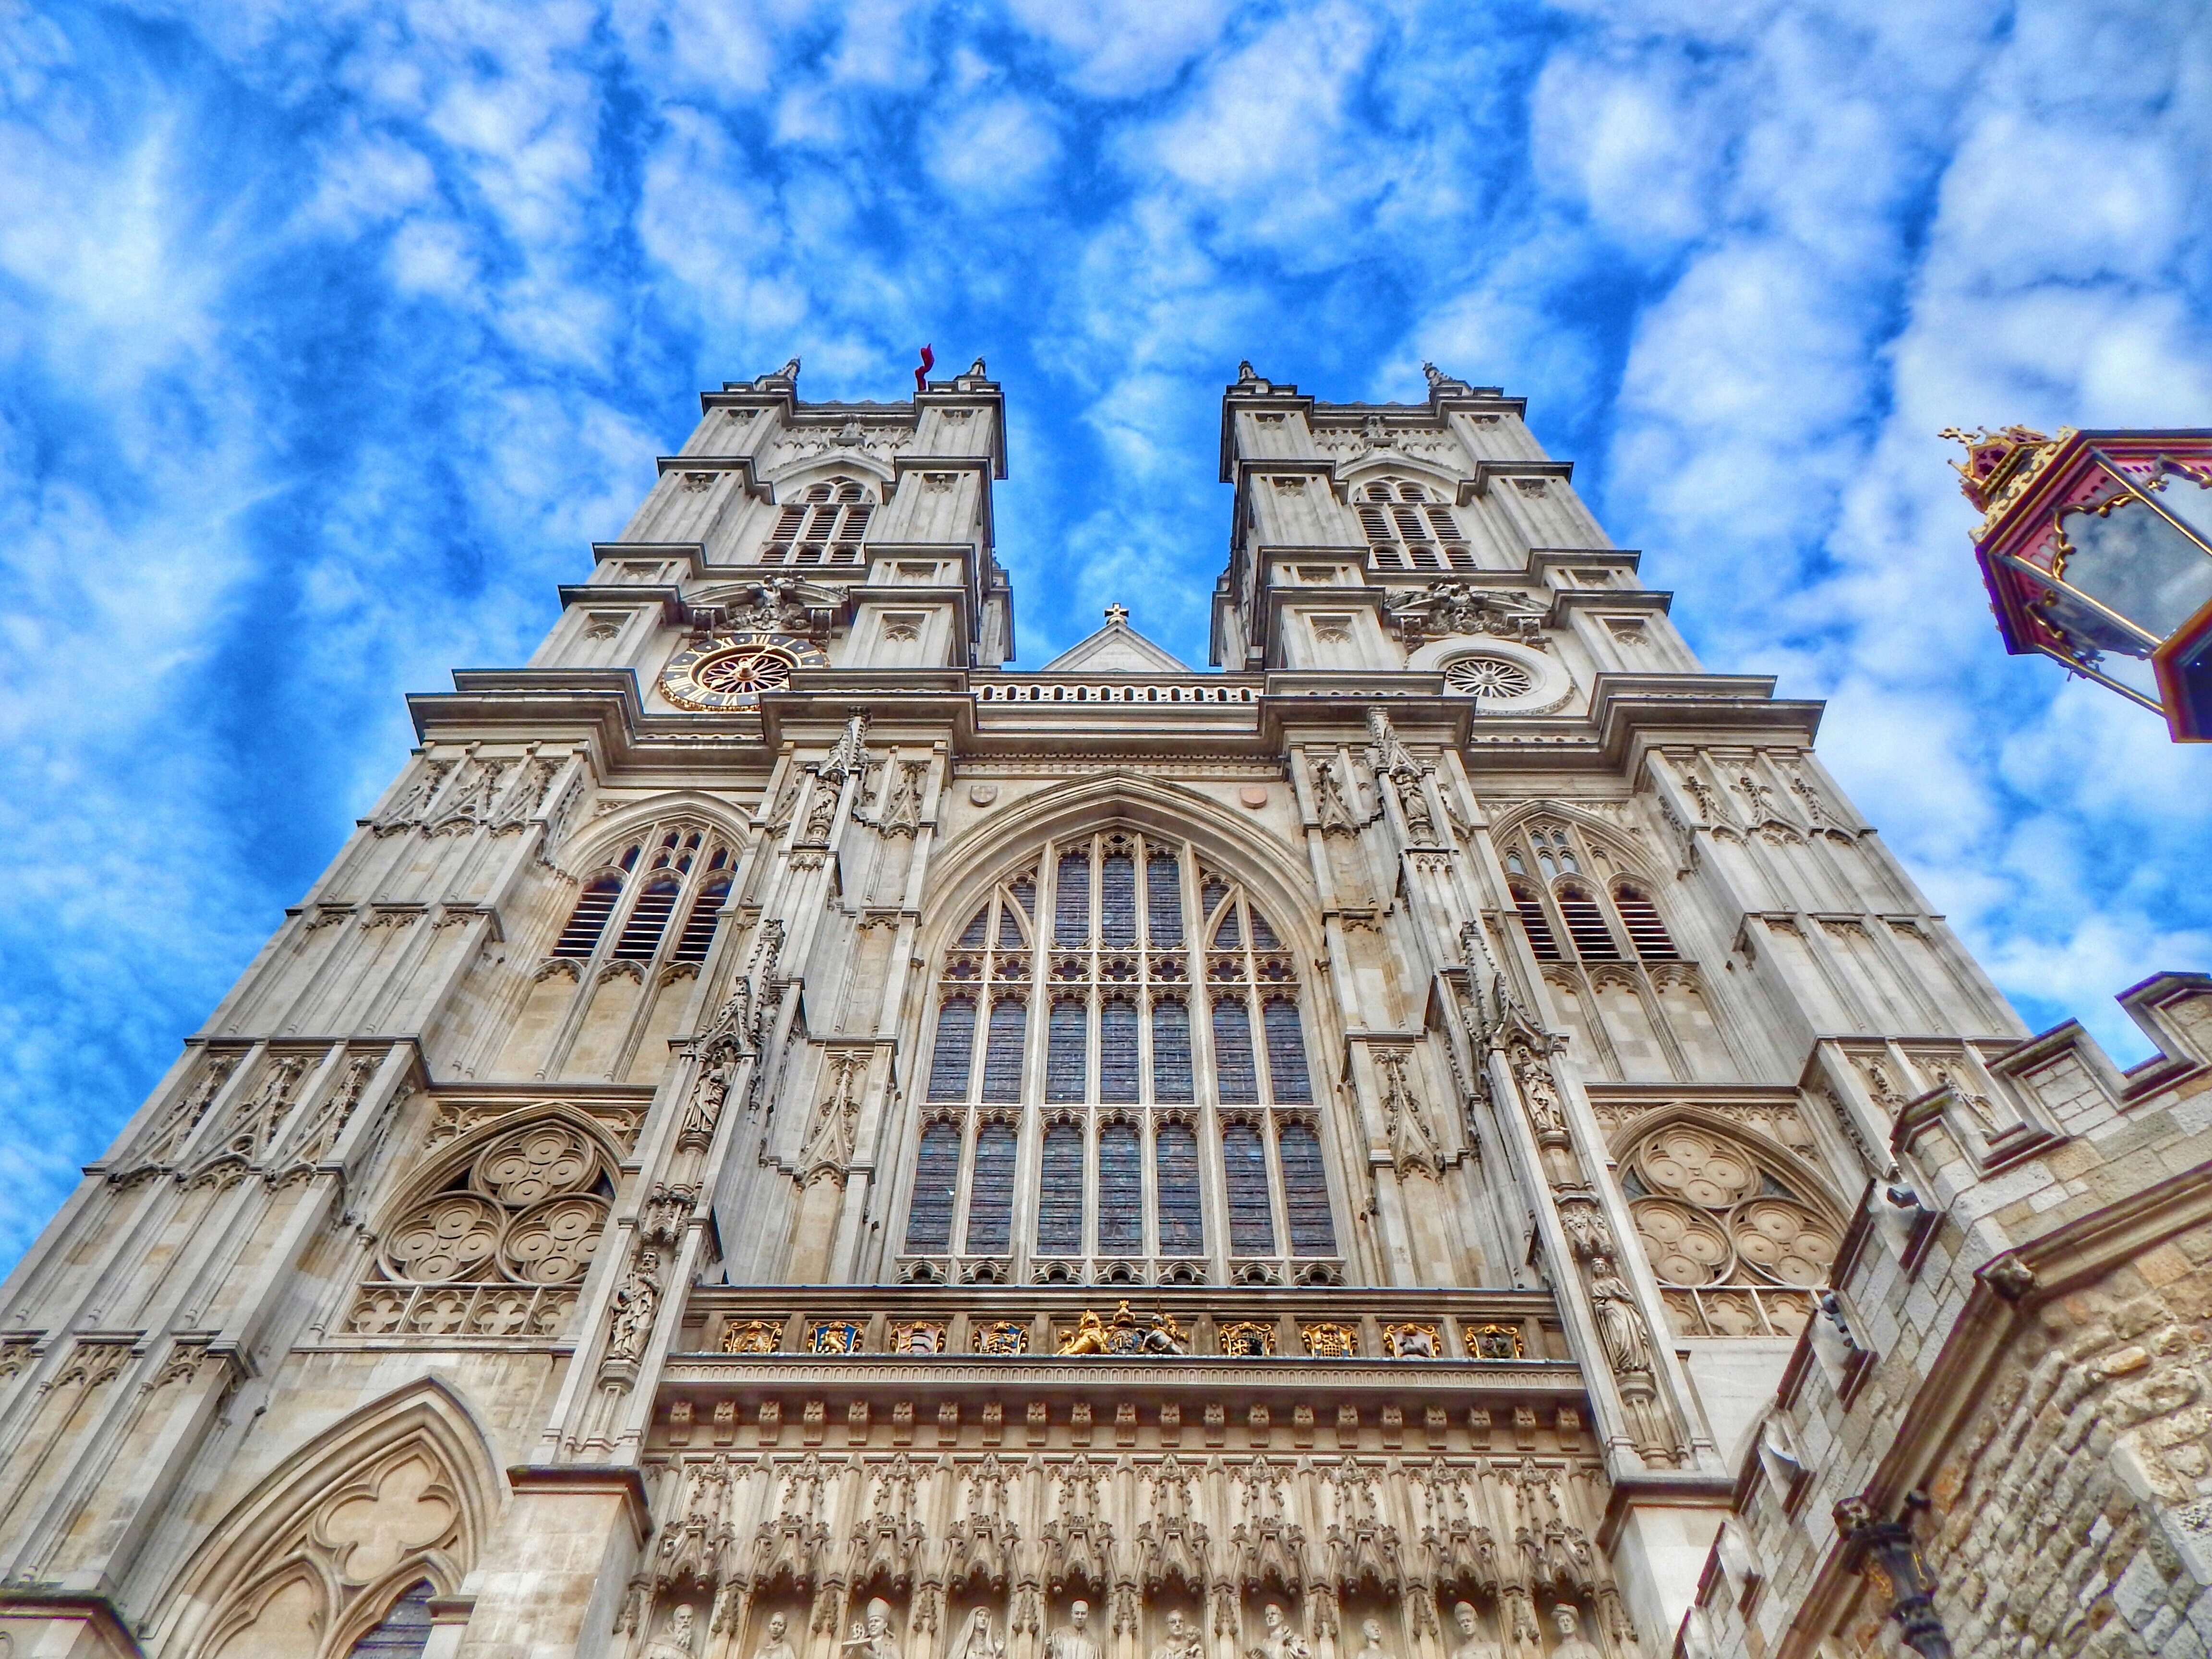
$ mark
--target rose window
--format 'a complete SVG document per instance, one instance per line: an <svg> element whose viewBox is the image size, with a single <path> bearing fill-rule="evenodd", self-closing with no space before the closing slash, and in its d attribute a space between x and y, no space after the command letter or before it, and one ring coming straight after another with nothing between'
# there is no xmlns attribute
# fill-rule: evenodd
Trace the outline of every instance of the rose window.
<svg viewBox="0 0 2212 1659"><path fill-rule="evenodd" d="M1522 697L1534 690L1536 676L1525 665L1504 658L1479 655L1460 659L1446 667L1443 673L1447 686L1454 691L1479 697L1498 700Z"/></svg>
<svg viewBox="0 0 2212 1659"><path fill-rule="evenodd" d="M691 671L697 684L707 690L727 695L752 696L784 688L788 684L794 664L792 658L770 647L748 646L709 658Z"/></svg>
<svg viewBox="0 0 2212 1659"><path fill-rule="evenodd" d="M1800 1178L1769 1167L1755 1152L1718 1133L1692 1124L1676 1124L1645 1138L1624 1161L1624 1179L1639 1237L1680 1334L1795 1336L1809 1316L1811 1295L1826 1283L1840 1243L1839 1229L1826 1211L1790 1184Z"/></svg>
<svg viewBox="0 0 2212 1659"><path fill-rule="evenodd" d="M564 1324L606 1227L613 1190L608 1163L598 1144L574 1125L555 1122L532 1125L497 1139L441 1188L414 1203L386 1231L373 1280L362 1287L349 1326L357 1334L394 1334L408 1332L484 1336L552 1335Z"/></svg>

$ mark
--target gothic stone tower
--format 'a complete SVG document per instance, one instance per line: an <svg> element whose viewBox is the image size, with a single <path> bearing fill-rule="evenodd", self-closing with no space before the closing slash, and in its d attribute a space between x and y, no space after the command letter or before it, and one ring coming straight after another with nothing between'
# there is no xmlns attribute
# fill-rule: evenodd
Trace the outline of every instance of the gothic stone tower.
<svg viewBox="0 0 2212 1659"><path fill-rule="evenodd" d="M2013 1015L1811 755L1816 708L1698 667L1629 552L1612 546L1506 397L1434 374L1425 404L1328 405L1246 371L1224 397L1220 467L1235 490L1229 564L1214 595L1216 672L1193 672L1110 612L1103 629L1040 672L1013 673L1011 593L993 552L992 483L1006 471L1002 398L981 364L899 404L802 403L797 367L706 395L702 421L526 669L457 673L453 691L412 700L422 746L8 1281L0 1340L0 1627L20 1654L678 1659L1620 1659L1665 1653L1692 1601L1738 1468L1908 1098L2004 1098L1988 1061L2022 1036Z"/></svg>

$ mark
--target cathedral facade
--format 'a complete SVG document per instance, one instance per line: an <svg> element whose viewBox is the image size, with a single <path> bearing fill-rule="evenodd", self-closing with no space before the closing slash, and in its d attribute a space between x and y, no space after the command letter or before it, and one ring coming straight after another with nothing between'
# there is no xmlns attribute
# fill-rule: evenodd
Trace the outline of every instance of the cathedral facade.
<svg viewBox="0 0 2212 1659"><path fill-rule="evenodd" d="M2139 1450L2095 1442L2093 1504L2011 1549L2089 1549L2044 1641L2191 1627L2204 1380L2207 985L2172 975L2130 994L2162 1057L2122 1073L2073 1027L2033 1039L1813 754L1819 710L1755 678L1707 674L1505 395L1431 372L1423 404L1326 404L1245 368L1223 398L1219 467L1234 503L1206 672L1146 641L1121 607L1054 662L1018 673L991 495L1007 464L1002 392L981 364L896 404L803 402L797 366L720 390L530 662L410 700L422 746L9 1279L0 1340L0 1651L47 1656L714 1659L1651 1659L1671 1651L1824 1654L2013 1626L2006 1571L1968 1553L1974 1515L2057 1502L2030 1472L2051 1392L2111 1406ZM1939 1586L1914 1604L1898 1538Z"/></svg>

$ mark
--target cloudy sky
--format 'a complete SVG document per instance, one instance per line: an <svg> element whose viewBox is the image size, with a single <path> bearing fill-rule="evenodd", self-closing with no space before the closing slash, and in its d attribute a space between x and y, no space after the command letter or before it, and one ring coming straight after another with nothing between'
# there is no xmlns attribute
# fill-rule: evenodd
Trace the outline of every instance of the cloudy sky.
<svg viewBox="0 0 2212 1659"><path fill-rule="evenodd" d="M2154 969L2212 965L2212 751L2172 750L2154 719L1999 648L1966 556L1971 520L1933 434L1946 424L2212 425L2212 14L2172 1L1572 4L1086 0L805 4L780 0L217 0L114 5L0 3L0 550L14 597L0 623L0 821L14 888L0 926L0 1261L17 1253L402 762L411 738L400 699L460 666L517 663L696 416L697 390L803 356L807 395L896 398L924 340L952 368L981 353L1009 392L1012 471L998 512L1029 666L1088 631L1108 600L1195 663L1227 526L1213 457L1219 392L1240 357L1326 398L1417 398L1422 359L1528 398L1531 420L1717 669L1779 673L1786 693L1830 699L1823 753L2036 1026L2077 1014L2130 1060L2145 1052L2107 999Z"/></svg>

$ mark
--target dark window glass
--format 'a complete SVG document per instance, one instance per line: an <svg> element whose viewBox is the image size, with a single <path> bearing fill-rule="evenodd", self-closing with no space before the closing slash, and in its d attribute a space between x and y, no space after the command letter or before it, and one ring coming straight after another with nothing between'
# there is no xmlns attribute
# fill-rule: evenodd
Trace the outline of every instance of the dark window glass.
<svg viewBox="0 0 2212 1659"><path fill-rule="evenodd" d="M1170 1103L1189 1102L1194 1097L1188 1010L1182 1000L1164 1000L1154 1003L1152 1012L1152 1070L1154 1098Z"/></svg>
<svg viewBox="0 0 2212 1659"><path fill-rule="evenodd" d="M1195 1131L1190 1125L1179 1123L1159 1124L1155 1133L1156 1175L1159 1210L1159 1250L1164 1254L1198 1254L1204 1250L1202 1210Z"/></svg>
<svg viewBox="0 0 2212 1659"><path fill-rule="evenodd" d="M940 1005L927 1096L931 1100L963 1100L967 1097L975 1023L975 1004L967 997L955 997Z"/></svg>
<svg viewBox="0 0 2212 1659"><path fill-rule="evenodd" d="M1211 917L1227 896L1228 888L1218 878L1209 875L1204 878L1201 887L1201 931L1205 919Z"/></svg>
<svg viewBox="0 0 2212 1659"><path fill-rule="evenodd" d="M433 1626L428 1603L434 1591L428 1581L417 1583L397 1601L379 1625L359 1638L349 1650L349 1659L416 1659L425 1651Z"/></svg>
<svg viewBox="0 0 2212 1659"><path fill-rule="evenodd" d="M1183 942L1179 860L1170 855L1154 855L1147 860L1147 907L1150 944L1156 948L1179 946Z"/></svg>
<svg viewBox="0 0 2212 1659"><path fill-rule="evenodd" d="M1103 1127L1099 1133L1098 1250L1103 1255L1129 1255L1143 1250L1140 1150L1138 1128L1128 1123L1111 1123Z"/></svg>
<svg viewBox="0 0 2212 1659"><path fill-rule="evenodd" d="M581 958L589 957L596 946L619 897L621 884L620 878L609 875L592 883L580 895L576 906L554 948L556 957Z"/></svg>
<svg viewBox="0 0 2212 1659"><path fill-rule="evenodd" d="M1016 998L1000 998L991 1007L983 1072L982 1099L991 1102L1012 1102L1019 1100L1026 1015L1026 1006Z"/></svg>
<svg viewBox="0 0 2212 1659"><path fill-rule="evenodd" d="M1136 941L1135 879L1133 859L1122 854L1107 856L1101 869L1101 936L1103 944L1110 946L1130 946Z"/></svg>
<svg viewBox="0 0 2212 1659"><path fill-rule="evenodd" d="M1237 908L1233 907L1224 915L1212 941L1215 949L1237 949L1242 946L1242 933Z"/></svg>
<svg viewBox="0 0 2212 1659"><path fill-rule="evenodd" d="M1048 1021L1046 1088L1046 1099L1054 1101L1081 1101L1085 1097L1086 1065L1087 1011L1082 1002L1063 999L1052 1004Z"/></svg>
<svg viewBox="0 0 2212 1659"><path fill-rule="evenodd" d="M1020 921L1012 908L1002 905L1000 908L996 942L1000 951L1018 951L1024 948Z"/></svg>
<svg viewBox="0 0 2212 1659"><path fill-rule="evenodd" d="M1003 1122L985 1123L977 1134L965 1240L966 1252L971 1255L1003 1254L1009 1247L1017 1145L1015 1128Z"/></svg>
<svg viewBox="0 0 2212 1659"><path fill-rule="evenodd" d="M1229 1216L1231 1254L1238 1255L1269 1255L1275 1251L1271 1200L1264 1150L1259 1129L1251 1124L1227 1124L1223 1130L1223 1157Z"/></svg>
<svg viewBox="0 0 2212 1659"><path fill-rule="evenodd" d="M1255 950L1273 951L1281 949L1280 941L1270 925L1261 913L1248 904L1246 908L1249 920L1252 945Z"/></svg>
<svg viewBox="0 0 2212 1659"><path fill-rule="evenodd" d="M674 954L675 960L697 963L705 961L729 889L727 880L709 881L695 901L688 915Z"/></svg>
<svg viewBox="0 0 2212 1659"><path fill-rule="evenodd" d="M677 881L663 878L650 883L634 908L612 955L619 958L648 960L654 955L675 905L679 890Z"/></svg>
<svg viewBox="0 0 2212 1659"><path fill-rule="evenodd" d="M1083 1242L1084 1138L1082 1129L1070 1123L1054 1124L1046 1132L1042 1152L1036 1246L1041 1253L1054 1255L1080 1254Z"/></svg>
<svg viewBox="0 0 2212 1659"><path fill-rule="evenodd" d="M986 942L990 907L987 906L977 912L957 941L958 948L970 950L981 949Z"/></svg>
<svg viewBox="0 0 2212 1659"><path fill-rule="evenodd" d="M1212 1030L1218 1099L1227 1103L1256 1103L1259 1095L1249 1009L1242 998L1224 998L1212 1005Z"/></svg>
<svg viewBox="0 0 2212 1659"><path fill-rule="evenodd" d="M1019 906L1024 918L1033 918L1035 915L1035 884L1029 876L1024 875L1010 883L1010 890Z"/></svg>
<svg viewBox="0 0 2212 1659"><path fill-rule="evenodd" d="M1277 1103L1302 1103L1310 1101L1311 1093L1304 1037L1297 1005L1286 997L1269 1000L1263 1007L1263 1024L1273 1097Z"/></svg>
<svg viewBox="0 0 2212 1659"><path fill-rule="evenodd" d="M1089 861L1086 854L1071 852L1060 859L1056 880L1054 944L1079 947L1089 943Z"/></svg>
<svg viewBox="0 0 2212 1659"><path fill-rule="evenodd" d="M1283 1173L1291 1252L1295 1256L1333 1255L1335 1250L1332 1218L1318 1139L1311 1125L1293 1122L1281 1126L1278 1134L1278 1150Z"/></svg>
<svg viewBox="0 0 2212 1659"><path fill-rule="evenodd" d="M1111 1000L1102 1006L1100 1019L1100 1100L1109 1102L1133 1102L1138 1099L1139 1065L1138 1019L1134 1004L1127 1000Z"/></svg>
<svg viewBox="0 0 2212 1659"><path fill-rule="evenodd" d="M941 1121L930 1124L923 1131L918 1152L915 1187L910 1205L905 1248L909 1252L939 1252L949 1249L960 1160L960 1131L954 1124Z"/></svg>

